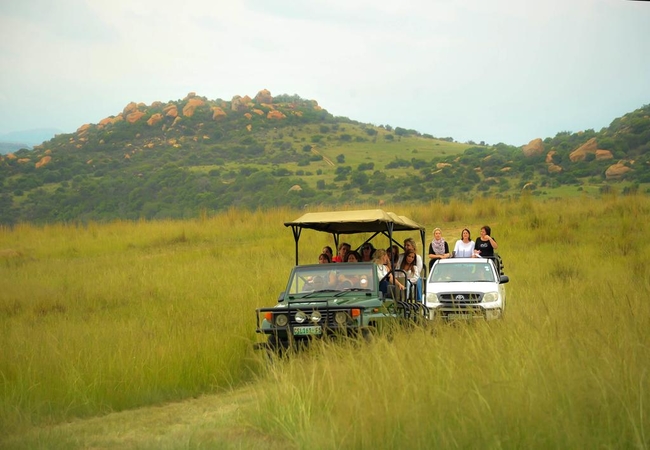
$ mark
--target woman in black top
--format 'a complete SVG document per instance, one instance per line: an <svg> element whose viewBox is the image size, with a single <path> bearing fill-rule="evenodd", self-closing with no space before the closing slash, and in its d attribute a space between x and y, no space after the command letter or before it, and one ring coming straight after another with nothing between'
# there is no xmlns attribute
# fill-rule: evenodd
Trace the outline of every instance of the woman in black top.
<svg viewBox="0 0 650 450"><path fill-rule="evenodd" d="M480 236L476 239L475 244L475 255L486 258L494 258L494 250L498 249L498 244L491 236L491 228L486 225L481 228L480 232Z"/></svg>

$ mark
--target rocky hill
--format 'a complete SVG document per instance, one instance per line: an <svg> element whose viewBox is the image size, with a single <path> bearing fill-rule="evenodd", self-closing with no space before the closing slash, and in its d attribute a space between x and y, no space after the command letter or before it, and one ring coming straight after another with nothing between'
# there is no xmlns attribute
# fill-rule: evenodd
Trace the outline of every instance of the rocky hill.
<svg viewBox="0 0 650 450"><path fill-rule="evenodd" d="M284 205L299 206L321 204L338 205L358 202L415 201L481 196L507 197L527 190L542 196L561 186L595 187L599 193L620 185L622 190L637 190L650 180L650 105L617 119L601 131L588 130L577 133L562 132L551 138L537 138L521 148L500 144L493 146L455 143L451 138L440 139L414 131L388 125L375 126L333 116L315 102L292 94L273 97L268 90L260 90L254 97L236 96L229 100L211 100L193 93L180 100L147 104L131 102L122 111L95 124L82 124L75 133L58 135L31 150L25 149L0 157L0 222L8 224L24 221L40 222L185 217L236 206L262 208Z"/></svg>

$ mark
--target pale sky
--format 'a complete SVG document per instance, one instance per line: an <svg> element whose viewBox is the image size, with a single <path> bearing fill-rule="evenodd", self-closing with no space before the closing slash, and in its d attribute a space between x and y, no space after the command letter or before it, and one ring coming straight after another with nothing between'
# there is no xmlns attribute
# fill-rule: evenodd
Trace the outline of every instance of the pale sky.
<svg viewBox="0 0 650 450"><path fill-rule="evenodd" d="M560 131L600 130L618 117L650 103L650 2L618 0L462 0L407 0L388 2L369 0L0 0L0 133L48 127L71 133L85 123L94 123L121 112L128 103L179 100L192 91L205 98L231 100L234 95L254 95L263 88L275 95L292 94L316 101L332 114L372 124L397 126L463 142L470 140L521 145L535 138L553 137Z"/></svg>

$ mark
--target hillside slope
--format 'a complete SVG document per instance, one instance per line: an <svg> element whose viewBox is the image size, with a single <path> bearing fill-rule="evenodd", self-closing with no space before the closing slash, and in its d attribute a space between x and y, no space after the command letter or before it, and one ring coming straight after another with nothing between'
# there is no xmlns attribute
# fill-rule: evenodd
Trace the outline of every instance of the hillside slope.
<svg viewBox="0 0 650 450"><path fill-rule="evenodd" d="M287 205L296 207L392 201L423 201L481 196L510 197L528 189L541 195L563 186L592 186L599 192L621 181L627 182L622 189L638 189L639 185L650 181L648 150L650 146L650 106L633 111L599 132L559 133L553 138L537 139L522 148L499 144L493 146L462 144L390 125L375 126L333 116L315 102L292 95L273 96L264 89L253 98L236 96L229 101L208 99L192 93L177 101L128 104L122 111L95 124L83 124L75 133L59 135L32 150L21 150L0 158L0 222L8 224L24 221L39 222L196 217L202 211L224 210L232 206L259 208Z"/></svg>

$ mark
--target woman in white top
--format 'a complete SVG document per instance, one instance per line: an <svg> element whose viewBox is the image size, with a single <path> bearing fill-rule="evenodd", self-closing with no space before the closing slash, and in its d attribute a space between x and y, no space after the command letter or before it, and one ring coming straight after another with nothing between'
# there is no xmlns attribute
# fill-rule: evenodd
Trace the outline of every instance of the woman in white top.
<svg viewBox="0 0 650 450"><path fill-rule="evenodd" d="M469 258L475 256L474 251L475 243L471 239L471 235L469 230L466 228L461 231L461 239L456 242L454 249L454 257L465 257Z"/></svg>
<svg viewBox="0 0 650 450"><path fill-rule="evenodd" d="M415 240L412 238L408 238L404 240L404 247L405 253L402 253L399 258L397 267L401 267L404 258L407 251L411 251L415 253L416 256L415 263L417 273L419 274L422 273L423 265L422 257L417 254L417 249ZM416 290L416 298L419 302L422 297L422 281L418 274L418 277L416 284L415 282Z"/></svg>
<svg viewBox="0 0 650 450"><path fill-rule="evenodd" d="M389 257L385 250L381 249L376 250L374 255L373 260L377 265L377 269L378 277L380 281L380 290L384 286L395 283L400 290L404 290L405 286L397 280L394 279L393 275L388 266L390 262ZM387 292L387 286L385 291L381 290L385 293Z"/></svg>

